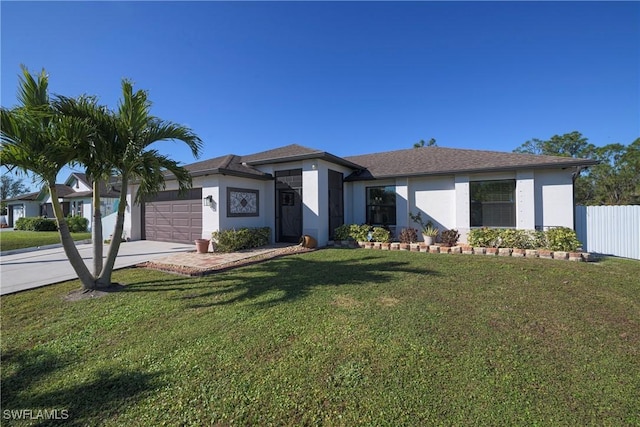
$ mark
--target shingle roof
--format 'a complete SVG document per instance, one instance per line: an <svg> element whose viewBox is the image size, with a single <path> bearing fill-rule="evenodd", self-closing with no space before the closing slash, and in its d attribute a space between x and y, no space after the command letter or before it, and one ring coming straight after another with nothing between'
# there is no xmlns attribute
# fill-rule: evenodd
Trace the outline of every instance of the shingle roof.
<svg viewBox="0 0 640 427"><path fill-rule="evenodd" d="M34 193L30 193L24 194L14 197L3 200L3 202L20 201L35 201L40 193L41 192L32 192Z"/></svg>
<svg viewBox="0 0 640 427"><path fill-rule="evenodd" d="M242 161L248 164L255 165L275 163L281 163L309 159L322 159L334 163L355 169L360 169L360 166L344 158L339 157L324 151L302 146L297 144L292 144L286 146L246 156L242 156Z"/></svg>
<svg viewBox="0 0 640 427"><path fill-rule="evenodd" d="M213 174L218 174L241 176L259 179L272 179L272 175L263 172L254 167L258 165L289 162L307 159L322 159L356 169L360 167L344 159L323 151L301 146L296 144L292 144L286 146L253 154L241 156L231 154L210 159L186 165L185 168L194 176Z"/></svg>
<svg viewBox="0 0 640 427"><path fill-rule="evenodd" d="M355 172L346 179L351 180L361 180L391 177L425 175L437 175L457 173L468 173L510 170L526 168L530 169L572 167L593 165L599 163L595 160L555 156L544 156L527 154L438 147L422 147L400 150L346 157L347 160L365 167L366 171Z"/></svg>
<svg viewBox="0 0 640 427"><path fill-rule="evenodd" d="M218 174L249 177L259 179L271 179L271 175L263 172L247 164L243 164L241 157L231 154L185 165L185 168L190 172L192 176L196 176L212 174Z"/></svg>

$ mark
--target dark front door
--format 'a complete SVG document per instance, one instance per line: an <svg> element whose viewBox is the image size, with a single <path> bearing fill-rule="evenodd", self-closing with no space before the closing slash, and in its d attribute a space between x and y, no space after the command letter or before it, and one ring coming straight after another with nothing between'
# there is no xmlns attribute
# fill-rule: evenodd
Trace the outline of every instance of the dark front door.
<svg viewBox="0 0 640 427"><path fill-rule="evenodd" d="M333 170L328 170L328 187L329 195L328 193L329 207L329 235L330 239L334 239L334 232L336 228L344 224L344 214L343 191L343 174Z"/></svg>
<svg viewBox="0 0 640 427"><path fill-rule="evenodd" d="M302 169L293 169L295 170L276 171L276 232L278 242L287 242L298 243L302 235Z"/></svg>

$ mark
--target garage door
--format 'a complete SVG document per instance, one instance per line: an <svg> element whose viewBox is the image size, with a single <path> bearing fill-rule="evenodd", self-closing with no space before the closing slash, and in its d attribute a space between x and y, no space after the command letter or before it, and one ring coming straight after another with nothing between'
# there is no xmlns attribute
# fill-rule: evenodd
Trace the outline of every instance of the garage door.
<svg viewBox="0 0 640 427"><path fill-rule="evenodd" d="M185 243L193 243L195 239L202 238L202 188L191 189L187 195L179 197L177 191L162 191L153 199L144 204L144 238L148 240Z"/></svg>

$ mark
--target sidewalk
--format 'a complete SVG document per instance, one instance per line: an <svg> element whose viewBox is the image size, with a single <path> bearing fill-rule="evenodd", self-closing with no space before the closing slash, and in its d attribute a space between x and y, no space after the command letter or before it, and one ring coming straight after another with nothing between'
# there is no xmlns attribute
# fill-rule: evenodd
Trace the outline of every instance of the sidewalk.
<svg viewBox="0 0 640 427"><path fill-rule="evenodd" d="M74 279L78 278L61 247L50 248L9 254L0 257L0 295L8 294ZM114 269L127 267L165 257L172 254L194 251L194 245L140 240L121 244ZM77 244L81 256L90 269L92 268L92 244ZM105 257L107 252L107 245L104 249Z"/></svg>

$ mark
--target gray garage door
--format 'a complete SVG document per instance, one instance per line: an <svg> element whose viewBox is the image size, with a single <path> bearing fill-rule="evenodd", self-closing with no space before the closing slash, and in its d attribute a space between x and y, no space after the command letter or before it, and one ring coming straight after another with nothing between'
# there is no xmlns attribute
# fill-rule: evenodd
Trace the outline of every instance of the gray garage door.
<svg viewBox="0 0 640 427"><path fill-rule="evenodd" d="M201 238L202 230L202 188L196 188L189 191L187 195L179 197L177 191L162 191L153 199L146 202L144 206L144 238L148 240L184 243L193 243L195 239Z"/></svg>

